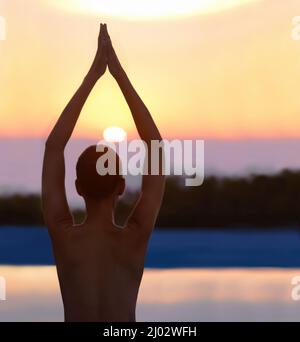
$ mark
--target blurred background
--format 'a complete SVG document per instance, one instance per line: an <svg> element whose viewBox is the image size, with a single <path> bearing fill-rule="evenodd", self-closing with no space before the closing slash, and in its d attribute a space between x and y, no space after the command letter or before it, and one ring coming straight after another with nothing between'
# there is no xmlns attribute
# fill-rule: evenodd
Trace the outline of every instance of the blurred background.
<svg viewBox="0 0 300 342"><path fill-rule="evenodd" d="M0 15L6 21L6 37L0 44L0 274L6 280L7 301L0 301L0 321L63 321L62 307L49 239L42 218L40 200L42 159L45 139L62 110L81 82L89 68L95 54L100 21L106 22L116 51L131 80L150 110L165 139L205 139L205 181L201 187L185 188L180 177L169 177L165 198L150 245L139 299L137 319L152 321L300 321L300 303L292 299L292 278L300 274L299 204L300 200L300 105L298 85L300 78L300 41L292 39L292 19L300 14L299 0L276 1L272 0L151 0L60 0L1 0ZM83 203L76 194L74 185L76 160L84 148L100 140L105 129L112 126L124 128L129 139L138 138L130 112L116 83L107 72L96 86L86 104L66 153L66 184L69 201L77 223L84 219ZM135 197L140 183L140 178L127 177L127 191L118 208L118 220L122 221Z"/></svg>

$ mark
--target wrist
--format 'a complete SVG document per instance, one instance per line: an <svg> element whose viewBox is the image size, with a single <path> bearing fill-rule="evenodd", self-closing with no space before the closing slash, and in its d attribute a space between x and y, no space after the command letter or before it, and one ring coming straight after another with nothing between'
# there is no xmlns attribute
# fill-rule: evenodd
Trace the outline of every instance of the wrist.
<svg viewBox="0 0 300 342"><path fill-rule="evenodd" d="M84 80L86 82L92 83L96 83L100 78L103 75L99 76L99 74L97 75L91 71L89 71L85 77Z"/></svg>
<svg viewBox="0 0 300 342"><path fill-rule="evenodd" d="M117 82L120 82L126 78L127 76L123 68L120 68L113 76Z"/></svg>

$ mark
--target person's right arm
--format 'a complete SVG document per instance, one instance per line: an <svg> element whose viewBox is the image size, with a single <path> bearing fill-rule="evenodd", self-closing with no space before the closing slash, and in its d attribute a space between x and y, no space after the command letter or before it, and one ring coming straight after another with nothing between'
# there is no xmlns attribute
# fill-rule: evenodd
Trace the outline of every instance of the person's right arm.
<svg viewBox="0 0 300 342"><path fill-rule="evenodd" d="M138 132L140 137L146 144L149 152L151 146L151 142L155 140L161 142L162 138L158 129L148 109L134 88L122 67L118 59L108 36L108 66L111 73L117 82L125 98L130 109ZM161 206L162 199L164 194L165 178L162 172L162 165L163 161L161 160L159 167L159 175L143 175L141 192L135 207L129 217L128 222L128 227L139 229L141 233L144 233L147 237L151 233ZM151 170L150 152L148 156L148 170Z"/></svg>
<svg viewBox="0 0 300 342"><path fill-rule="evenodd" d="M93 64L78 90L76 92L60 116L55 126L52 130L46 142L43 165L42 184L42 203L45 222L52 236L60 235L65 229L73 225L73 219L68 206L65 189L65 167L64 150L70 138L83 107L89 95L97 81L105 72L107 65L107 56L105 38L103 32L104 25L101 26L98 42L98 49Z"/></svg>

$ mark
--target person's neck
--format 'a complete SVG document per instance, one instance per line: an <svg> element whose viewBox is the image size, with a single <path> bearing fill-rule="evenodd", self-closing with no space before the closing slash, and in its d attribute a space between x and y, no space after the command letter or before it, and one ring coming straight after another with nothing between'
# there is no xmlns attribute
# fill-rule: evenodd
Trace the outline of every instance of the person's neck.
<svg viewBox="0 0 300 342"><path fill-rule="evenodd" d="M95 224L99 224L99 222L110 224L114 221L114 216L115 200L113 197L109 197L101 200L95 201L97 200L85 200L86 205L87 217L85 222L92 225Z"/></svg>

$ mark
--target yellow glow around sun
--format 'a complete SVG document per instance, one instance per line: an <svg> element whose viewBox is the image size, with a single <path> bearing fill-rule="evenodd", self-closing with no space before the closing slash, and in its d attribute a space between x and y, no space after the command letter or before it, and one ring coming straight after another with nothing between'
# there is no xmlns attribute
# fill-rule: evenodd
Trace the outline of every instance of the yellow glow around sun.
<svg viewBox="0 0 300 342"><path fill-rule="evenodd" d="M63 9L71 11L95 14L105 16L128 17L134 19L147 19L165 17L173 17L184 16L217 12L225 10L248 3L260 1L258 0L63 0L59 1L55 0L46 0L52 5L61 7Z"/></svg>
<svg viewBox="0 0 300 342"><path fill-rule="evenodd" d="M113 126L114 127L109 127L104 130L103 135L105 141L110 142L117 143L126 140L127 134L124 129L119 127Z"/></svg>

